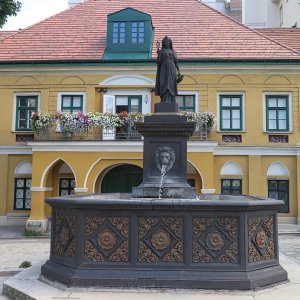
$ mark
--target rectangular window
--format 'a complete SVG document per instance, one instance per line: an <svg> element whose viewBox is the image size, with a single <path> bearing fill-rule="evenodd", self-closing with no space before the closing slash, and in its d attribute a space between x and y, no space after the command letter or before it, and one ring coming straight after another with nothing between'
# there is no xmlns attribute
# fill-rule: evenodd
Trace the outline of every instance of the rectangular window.
<svg viewBox="0 0 300 300"><path fill-rule="evenodd" d="M116 113L119 113L123 111L132 112L141 112L142 110L142 97L141 95L133 96L123 96L119 95L121 96L116 96Z"/></svg>
<svg viewBox="0 0 300 300"><path fill-rule="evenodd" d="M221 194L230 195L238 195L242 194L242 180L240 179L221 179Z"/></svg>
<svg viewBox="0 0 300 300"><path fill-rule="evenodd" d="M289 100L287 95L267 95L266 98L266 127L267 131L289 131Z"/></svg>
<svg viewBox="0 0 300 300"><path fill-rule="evenodd" d="M75 189L75 179L73 178L60 178L59 181L59 196L75 195L74 187Z"/></svg>
<svg viewBox="0 0 300 300"><path fill-rule="evenodd" d="M219 101L220 107L220 130L227 131L240 131L243 129L242 116L242 96L240 95L220 95Z"/></svg>
<svg viewBox="0 0 300 300"><path fill-rule="evenodd" d="M178 107L179 111L184 111L195 112L195 95L179 95L177 96L176 97L176 102L178 103Z"/></svg>
<svg viewBox="0 0 300 300"><path fill-rule="evenodd" d="M38 96L17 96L16 99L16 130L19 131L26 131L31 130L30 122L31 116L32 113L38 111Z"/></svg>
<svg viewBox="0 0 300 300"><path fill-rule="evenodd" d="M289 206L289 180L268 180L268 197L271 198L280 200L284 201L285 204L279 209L279 212L283 213L287 213L290 211Z"/></svg>
<svg viewBox="0 0 300 300"><path fill-rule="evenodd" d="M126 25L125 22L114 22L113 25L113 44L124 44L125 42L126 29Z"/></svg>
<svg viewBox="0 0 300 300"><path fill-rule="evenodd" d="M135 44L139 44L144 43L144 41L145 35L144 37L145 32L144 31L145 27L144 22L132 22L131 25L131 33L132 43Z"/></svg>
<svg viewBox="0 0 300 300"><path fill-rule="evenodd" d="M83 110L83 95L62 95L61 98L61 111L64 112L68 112L72 113L77 112L82 112Z"/></svg>
<svg viewBox="0 0 300 300"><path fill-rule="evenodd" d="M15 178L15 184L14 203L14 209L17 210L27 210L31 209L31 190L30 192L31 184L31 178Z"/></svg>

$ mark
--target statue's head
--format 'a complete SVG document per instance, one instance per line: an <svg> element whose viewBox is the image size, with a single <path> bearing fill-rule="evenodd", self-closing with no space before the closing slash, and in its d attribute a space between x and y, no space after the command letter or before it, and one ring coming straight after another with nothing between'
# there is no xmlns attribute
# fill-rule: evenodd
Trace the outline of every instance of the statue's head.
<svg viewBox="0 0 300 300"><path fill-rule="evenodd" d="M171 49L173 48L172 45L172 40L168 37L166 35L162 41L162 48L167 48Z"/></svg>
<svg viewBox="0 0 300 300"><path fill-rule="evenodd" d="M165 166L166 172L167 172L172 169L175 161L175 154L173 149L169 147L158 147L155 153L155 162L157 167L160 172L163 166Z"/></svg>

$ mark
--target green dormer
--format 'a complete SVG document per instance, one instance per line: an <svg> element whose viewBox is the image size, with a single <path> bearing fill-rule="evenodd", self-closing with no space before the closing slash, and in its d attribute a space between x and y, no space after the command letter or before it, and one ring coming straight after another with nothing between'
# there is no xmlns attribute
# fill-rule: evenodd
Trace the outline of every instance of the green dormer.
<svg viewBox="0 0 300 300"><path fill-rule="evenodd" d="M107 46L103 58L108 60L131 59L147 59L151 58L153 38L153 29L151 16L140 11L131 8L127 8L120 11L108 15L107 30Z"/></svg>

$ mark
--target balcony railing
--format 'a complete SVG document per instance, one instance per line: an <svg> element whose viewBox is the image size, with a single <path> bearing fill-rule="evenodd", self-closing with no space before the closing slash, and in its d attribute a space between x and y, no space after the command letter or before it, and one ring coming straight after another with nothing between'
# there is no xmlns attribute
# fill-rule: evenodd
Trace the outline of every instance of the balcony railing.
<svg viewBox="0 0 300 300"><path fill-rule="evenodd" d="M125 141L131 140L133 141L142 140L142 136L135 128L135 126L126 126L118 128L108 128L92 127L88 127L84 130L80 132L73 132L65 130L59 130L56 125L50 127L44 128L34 135L34 141L77 141L82 140L91 141L112 140ZM207 128L204 127L200 128L196 128L195 133L191 136L190 140L204 141L208 139L209 132L211 131Z"/></svg>

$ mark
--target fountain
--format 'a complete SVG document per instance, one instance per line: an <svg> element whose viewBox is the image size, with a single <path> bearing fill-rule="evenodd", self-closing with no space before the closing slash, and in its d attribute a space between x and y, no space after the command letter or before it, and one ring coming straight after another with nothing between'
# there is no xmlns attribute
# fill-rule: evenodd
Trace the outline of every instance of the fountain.
<svg viewBox="0 0 300 300"><path fill-rule="evenodd" d="M145 117L145 122L136 124L138 130L144 137L144 152L143 181L140 186L133 188L132 194L94 194L82 196L70 196L47 199L52 208L52 226L50 259L42 266L42 278L52 281L58 281L69 286L140 287L154 287L196 289L253 289L273 284L287 280L287 272L279 265L277 210L284 203L278 200L266 199L248 196L211 195L207 197L196 195L195 189L189 186L186 179L187 151L187 140L194 130L195 124L187 122L186 118L178 114L173 88L169 87L166 92L162 84L170 86L172 72L166 75L162 60L165 52L172 58L172 44L168 38L163 40L163 47L158 53L157 92L163 101L155 106L155 115ZM175 55L173 63L178 72L174 80L182 80Z"/></svg>

